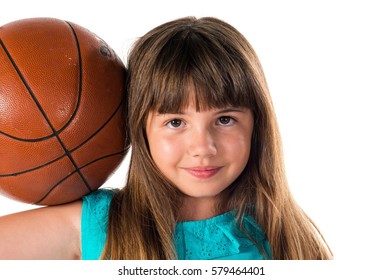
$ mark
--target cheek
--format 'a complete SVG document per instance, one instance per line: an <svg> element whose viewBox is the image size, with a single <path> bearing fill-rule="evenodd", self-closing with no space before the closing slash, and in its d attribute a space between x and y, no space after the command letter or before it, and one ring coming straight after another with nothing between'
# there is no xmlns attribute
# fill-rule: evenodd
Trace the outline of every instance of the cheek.
<svg viewBox="0 0 382 280"><path fill-rule="evenodd" d="M224 141L221 141L221 146L222 144L225 148L225 150L230 150L231 152L235 152L244 153L250 149L250 139L248 136L244 135L233 135L232 137L226 138L225 137Z"/></svg>
<svg viewBox="0 0 382 280"><path fill-rule="evenodd" d="M162 137L158 137L152 138L149 142L150 150L152 157L154 161L159 167L172 164L176 162L180 158L182 154L182 145L179 141L161 136Z"/></svg>
<svg viewBox="0 0 382 280"><path fill-rule="evenodd" d="M248 133L239 133L221 141L222 153L224 157L229 157L232 161L236 163L236 165L244 168L249 158L251 145L251 135Z"/></svg>

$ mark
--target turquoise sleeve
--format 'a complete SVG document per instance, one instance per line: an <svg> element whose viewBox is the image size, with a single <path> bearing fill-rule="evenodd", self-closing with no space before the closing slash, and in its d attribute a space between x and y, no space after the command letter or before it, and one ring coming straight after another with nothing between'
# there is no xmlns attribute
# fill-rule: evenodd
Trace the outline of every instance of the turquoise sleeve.
<svg viewBox="0 0 382 280"><path fill-rule="evenodd" d="M113 194L112 190L100 189L82 198L83 199L81 223L81 240L82 260L96 260L100 258L105 244L107 231L109 207Z"/></svg>

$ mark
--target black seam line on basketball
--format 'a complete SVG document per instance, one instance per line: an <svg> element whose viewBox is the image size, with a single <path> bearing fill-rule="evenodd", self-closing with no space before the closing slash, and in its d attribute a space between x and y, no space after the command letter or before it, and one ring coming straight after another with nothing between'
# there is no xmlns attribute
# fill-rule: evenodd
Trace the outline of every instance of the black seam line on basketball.
<svg viewBox="0 0 382 280"><path fill-rule="evenodd" d="M61 159L67 155L65 153L57 158L39 166L37 166L33 168L17 172L14 173L0 174L0 178L11 177L13 177L28 173L45 167ZM117 154L121 154L126 153L129 149L130 148L126 148L122 150L112 154L108 154L101 157L104 157L110 155ZM94 159L93 161L95 161Z"/></svg>
<svg viewBox="0 0 382 280"><path fill-rule="evenodd" d="M57 131L57 133L61 133L65 128L71 124L78 111L81 98L82 94L82 70L80 73L80 81L78 94L77 103L72 115L65 125ZM0 134L2 134L12 139L24 142L38 142L46 140L54 137L55 135L53 132L52 134L42 137L30 139L17 137L9 134L2 131L0 131ZM12 65L22 80L24 84L25 79L24 78L20 76L21 72L18 68L16 63L2 40L0 38L0 44L2 47ZM78 44L76 44L77 48L77 52L79 53ZM78 42L76 35L74 35L76 39L76 42ZM72 26L70 25L69 25L72 30L73 30ZM27 87L28 91L30 90Z"/></svg>
<svg viewBox="0 0 382 280"><path fill-rule="evenodd" d="M4 174L0 174L0 178L3 177L9 177L18 176L27 173L32 172L39 169L47 166L55 162L60 160L61 159L67 155L65 154L62 155L50 161L39 166L34 167L29 169L20 171L13 173Z"/></svg>
<svg viewBox="0 0 382 280"><path fill-rule="evenodd" d="M57 132L52 124L49 119L47 115L42 107L28 83L13 59L10 55L10 54L5 47L4 44L2 44L13 66L21 80L40 112L45 120L52 131L52 135L59 139L60 145L62 143L61 139L58 138ZM81 74L81 66L80 68L80 76ZM65 152L67 150L63 147Z"/></svg>
<svg viewBox="0 0 382 280"><path fill-rule="evenodd" d="M40 203L57 187L64 181L77 172L75 171L73 171L60 180L53 186L52 186L44 196L37 201L31 204L36 204ZM90 165L96 162L107 158L116 156L120 155L124 155L126 153L127 149L124 149L123 151L107 155L103 156L92 161L86 164L79 168L81 169L85 168ZM89 190L89 192L92 192L94 190Z"/></svg>
<svg viewBox="0 0 382 280"><path fill-rule="evenodd" d="M77 146L70 150L69 152L72 153L81 147L89 141L105 127L111 120L119 110L121 107L126 97L126 94L125 94L116 109L105 122L102 126L101 126L91 135L81 143ZM30 169L25 170L13 173L5 174L0 174L0 177L4 177L15 176L34 171L49 165L63 158L66 154L64 154L48 162ZM128 148L124 149L127 150Z"/></svg>
<svg viewBox="0 0 382 280"><path fill-rule="evenodd" d="M54 131L54 127L52 125L52 130L53 130L55 134L57 139L60 143L66 154L66 155L74 166L76 172L77 172L84 183L87 189L88 189L90 193L92 190L84 175L81 172L70 152L64 144L56 131ZM79 72L79 82L78 86L79 86L78 90L79 94L79 98L80 98L82 90L82 58L80 46L77 35L74 29L70 23L66 22L72 31L76 44L78 56ZM78 100L78 103L80 103L80 100Z"/></svg>
<svg viewBox="0 0 382 280"><path fill-rule="evenodd" d="M101 127L97 130L88 138L70 151L71 154L73 152L85 144L91 139L108 124L118 111L124 102L127 97L127 93L126 90L120 102L115 110ZM34 171L38 169L42 168L55 162L63 158L66 154L60 156L55 159L36 167L14 173L6 174L0 174L0 177L4 177L15 176ZM3 134L11 138L27 142L36 142L47 139L53 136L47 136L42 138L36 139L25 139L17 138L7 134L0 131ZM0 43L3 47L4 50L7 54L9 59L12 63L16 70L16 64L0 38ZM71 120L62 128L56 132L59 132L65 128L71 121ZM79 101L81 97L81 90L79 93ZM75 112L77 112L79 105L77 105ZM20 71L18 71L18 74L21 75ZM75 114L70 118L73 119ZM127 147L124 151L128 150ZM76 103L79 104L80 102ZM124 152L119 152L122 153Z"/></svg>
<svg viewBox="0 0 382 280"><path fill-rule="evenodd" d="M25 80L12 57L2 40L0 38L0 44L2 47L7 56L13 67L16 71L21 79L25 86L27 86ZM25 139L20 139L17 137L11 135L4 132L0 131L0 133L12 139L20 140L24 140ZM53 134L52 134L46 137L50 138L53 137ZM28 91L30 90L29 87L27 87Z"/></svg>
<svg viewBox="0 0 382 280"><path fill-rule="evenodd" d="M55 129L53 125L50 121L46 113L31 89L25 78L22 74L20 70L17 66L12 57L9 57L13 66L18 74L23 83L45 120L52 131L54 136L57 140L74 167L76 171L80 176L84 183L87 188L91 191L91 189L87 181L83 175L80 171L75 161L68 150ZM68 23L67 23L70 27L72 31L75 38L77 48L79 68L79 91L82 92L82 60L80 48L77 36L72 26Z"/></svg>
<svg viewBox="0 0 382 280"><path fill-rule="evenodd" d="M101 126L91 135L81 143L77 146L70 150L69 152L72 153L79 148L85 144L89 141L105 127L111 120L119 110L121 107L126 97L126 93L124 95L116 109L105 122L102 126ZM46 163L39 166L37 166L33 168L13 173L5 174L0 174L0 177L7 177L20 175L26 173L31 172L49 165L63 158L66 154L64 154ZM124 149L127 150L128 148Z"/></svg>
<svg viewBox="0 0 382 280"><path fill-rule="evenodd" d="M91 135L83 142L76 147L71 150L71 152L73 152L78 149L89 141L103 129L113 118L119 110L124 102L126 95L126 93L121 100L119 104L116 109L104 123Z"/></svg>

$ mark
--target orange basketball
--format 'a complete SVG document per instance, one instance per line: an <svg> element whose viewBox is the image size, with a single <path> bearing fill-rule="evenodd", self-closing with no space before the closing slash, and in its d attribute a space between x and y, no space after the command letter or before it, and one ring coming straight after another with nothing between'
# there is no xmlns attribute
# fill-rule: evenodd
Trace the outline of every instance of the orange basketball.
<svg viewBox="0 0 382 280"><path fill-rule="evenodd" d="M0 194L22 202L41 205L54 205L73 201L99 188L107 179L122 160L125 154L126 134L124 130L124 116L125 80L126 70L122 62L114 52L104 41L88 30L74 23L52 18L32 18L12 22L0 27Z"/></svg>

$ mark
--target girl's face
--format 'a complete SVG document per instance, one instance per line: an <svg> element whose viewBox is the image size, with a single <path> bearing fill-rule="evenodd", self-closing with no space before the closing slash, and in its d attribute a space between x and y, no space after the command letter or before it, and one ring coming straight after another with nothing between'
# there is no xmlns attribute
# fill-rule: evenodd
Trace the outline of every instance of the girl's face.
<svg viewBox="0 0 382 280"><path fill-rule="evenodd" d="M146 131L149 146L152 158L162 173L186 196L199 199L213 199L233 182L241 173L245 167L249 158L253 125L253 115L249 109L243 108L230 107L197 112L193 101L189 106L180 112L161 114L155 111L150 112L147 122Z"/></svg>

